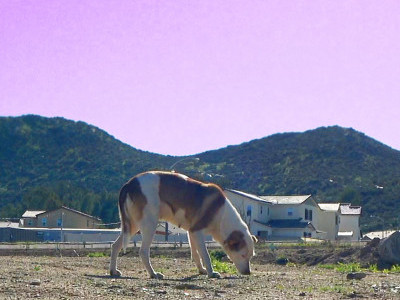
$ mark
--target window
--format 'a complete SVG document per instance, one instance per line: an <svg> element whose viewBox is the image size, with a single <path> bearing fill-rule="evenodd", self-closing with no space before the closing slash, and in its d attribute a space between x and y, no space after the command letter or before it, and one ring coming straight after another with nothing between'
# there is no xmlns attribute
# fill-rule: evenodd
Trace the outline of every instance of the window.
<svg viewBox="0 0 400 300"><path fill-rule="evenodd" d="M260 205L260 213L262 216L263 212L263 207L264 206Z"/></svg>
<svg viewBox="0 0 400 300"><path fill-rule="evenodd" d="M43 227L47 227L47 218L42 218L42 225Z"/></svg>
<svg viewBox="0 0 400 300"><path fill-rule="evenodd" d="M247 207L247 211L246 215L250 217L251 217L252 212L252 208L251 205L248 205Z"/></svg>
<svg viewBox="0 0 400 300"><path fill-rule="evenodd" d="M247 207L247 214L245 214L249 217L251 217L252 211L252 207L253 206L249 205Z"/></svg>
<svg viewBox="0 0 400 300"><path fill-rule="evenodd" d="M33 221L32 220L28 220L28 226L33 226Z"/></svg>
<svg viewBox="0 0 400 300"><path fill-rule="evenodd" d="M288 216L293 216L293 208L288 208L287 211Z"/></svg>
<svg viewBox="0 0 400 300"><path fill-rule="evenodd" d="M312 220L312 210L305 209L305 220L313 221Z"/></svg>
<svg viewBox="0 0 400 300"><path fill-rule="evenodd" d="M58 219L57 220L57 225L58 227L62 227L63 223L62 225L62 219L60 218Z"/></svg>

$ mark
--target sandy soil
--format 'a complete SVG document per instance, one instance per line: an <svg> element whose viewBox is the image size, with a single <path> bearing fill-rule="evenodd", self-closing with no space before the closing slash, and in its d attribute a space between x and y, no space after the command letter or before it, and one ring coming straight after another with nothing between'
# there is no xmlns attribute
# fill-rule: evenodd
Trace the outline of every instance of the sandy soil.
<svg viewBox="0 0 400 300"><path fill-rule="evenodd" d="M203 275L197 275L194 265L190 260L188 248L178 250L153 250L152 263L156 270L163 272L167 279L161 280L148 279L141 263L134 250L119 258L119 269L124 273L122 278L112 278L108 276L109 257L89 257L81 253L79 257L74 253L69 256L61 256L12 255L0 256L0 299L155 299L302 299L344 299L353 298L376 299L400 299L400 274L368 273L363 280L347 280L345 274L315 266L291 263L285 266L269 263L263 257L270 257L267 250L260 251L252 266L254 272L249 277L223 273L221 279L209 279Z"/></svg>

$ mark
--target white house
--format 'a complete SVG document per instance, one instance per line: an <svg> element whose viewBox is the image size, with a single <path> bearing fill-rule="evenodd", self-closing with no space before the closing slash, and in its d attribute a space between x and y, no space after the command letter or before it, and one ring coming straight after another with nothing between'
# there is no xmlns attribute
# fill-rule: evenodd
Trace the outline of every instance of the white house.
<svg viewBox="0 0 400 300"><path fill-rule="evenodd" d="M346 240L360 240L359 217L361 213L361 207L356 207L349 204L331 203L324 203L318 204L311 195L285 196L259 196L235 190L226 189L225 193L237 209L242 218L249 227L251 233L261 238L272 240L282 240L308 238L334 240L346 238Z"/></svg>
<svg viewBox="0 0 400 300"><path fill-rule="evenodd" d="M271 240L298 239L306 237L313 238L324 238L326 233L317 228L320 209L318 205L310 195L298 196L258 196L235 190L224 190L227 196L238 210L243 219L249 226L251 233L259 237Z"/></svg>
<svg viewBox="0 0 400 300"><path fill-rule="evenodd" d="M360 218L362 211L361 206L353 206L348 203L340 204L340 217L338 237L341 240L353 241L357 241L362 238L360 228Z"/></svg>

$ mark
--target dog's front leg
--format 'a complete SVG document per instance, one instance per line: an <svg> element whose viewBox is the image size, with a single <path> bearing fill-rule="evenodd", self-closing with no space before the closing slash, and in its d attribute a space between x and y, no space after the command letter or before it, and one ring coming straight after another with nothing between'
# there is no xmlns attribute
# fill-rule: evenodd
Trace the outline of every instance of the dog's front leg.
<svg viewBox="0 0 400 300"><path fill-rule="evenodd" d="M201 231L190 232L189 235L191 237L192 247L194 245L196 249L202 260L202 261L206 268L207 272L209 278L219 278L221 277L219 273L214 271L212 266L210 257L205 244L204 235L202 231L200 230Z"/></svg>
<svg viewBox="0 0 400 300"><path fill-rule="evenodd" d="M192 259L195 263L197 267L200 274L207 274L207 270L204 267L202 263L198 252L197 247L193 239L192 233L188 232L189 241L191 252Z"/></svg>

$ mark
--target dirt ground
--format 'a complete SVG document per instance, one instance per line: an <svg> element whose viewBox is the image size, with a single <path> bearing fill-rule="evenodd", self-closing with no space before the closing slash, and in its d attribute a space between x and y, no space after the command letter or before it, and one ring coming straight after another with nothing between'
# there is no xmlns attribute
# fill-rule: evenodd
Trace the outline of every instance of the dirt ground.
<svg viewBox="0 0 400 300"><path fill-rule="evenodd" d="M360 280L347 280L346 275L337 271L321 268L316 264L333 257L327 253L335 254L338 259L352 257L359 250L343 249L336 250L303 248L285 249L257 249L258 255L254 258L251 276L244 276L233 274L223 274L221 279L209 279L203 275L198 275L190 257L189 249L158 249L152 250L152 263L155 269L163 273L167 277L163 280L149 279L137 255L137 248L118 258L119 268L123 273L122 278L112 278L108 276L109 257L88 257L86 253L71 252L58 254L52 253L0 253L0 299L170 299L345 299L352 298L375 299L400 299L400 274L366 273L366 277ZM285 256L292 262L283 266L275 263L277 256ZM303 262L297 261L301 257L310 257Z"/></svg>

